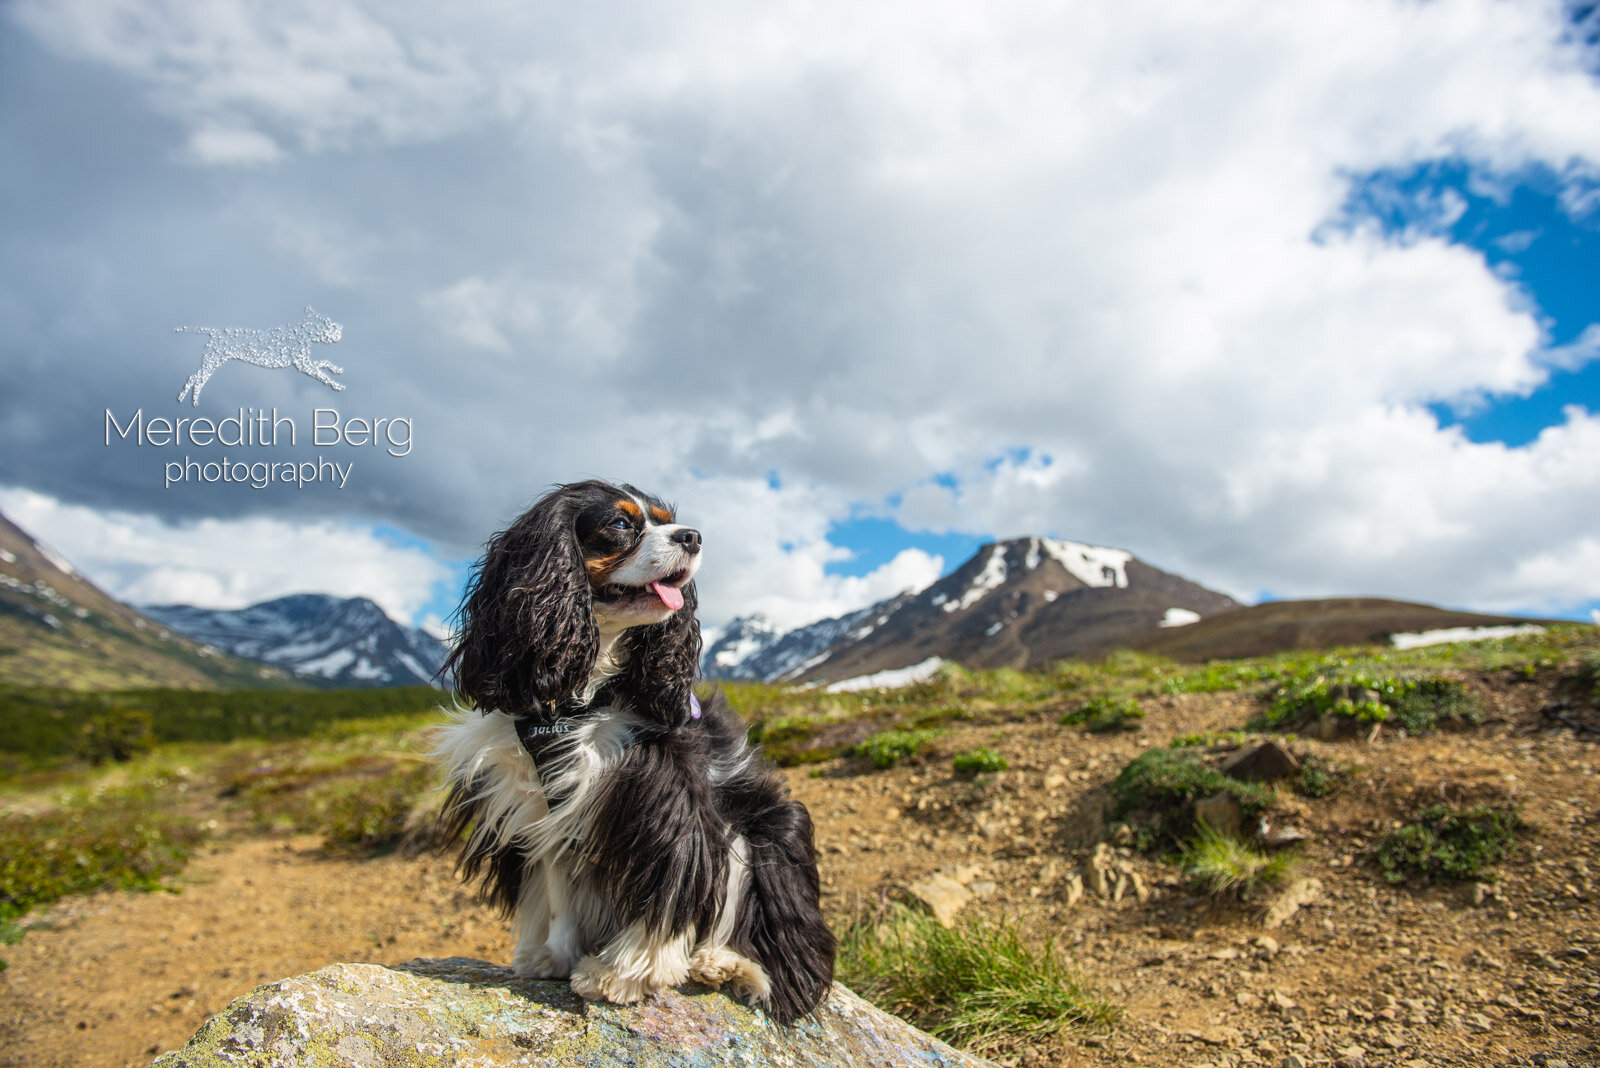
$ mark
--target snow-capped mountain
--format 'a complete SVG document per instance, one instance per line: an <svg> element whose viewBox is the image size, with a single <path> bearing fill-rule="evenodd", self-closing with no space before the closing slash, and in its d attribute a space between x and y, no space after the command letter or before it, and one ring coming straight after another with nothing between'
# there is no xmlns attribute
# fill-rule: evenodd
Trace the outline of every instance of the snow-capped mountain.
<svg viewBox="0 0 1600 1068"><path fill-rule="evenodd" d="M767 681L835 681L918 664L938 656L974 667L1027 666L1111 649L1144 632L1184 625L1238 606L1233 599L1147 565L1127 551L1031 536L987 545L955 571L917 594L904 593L855 613L780 634L763 621L735 620L706 651L702 669L708 677L761 679Z"/></svg>
<svg viewBox="0 0 1600 1068"><path fill-rule="evenodd" d="M837 645L864 638L912 595L904 593L845 616L815 622L786 632L780 631L761 615L738 618L729 623L702 654L702 674L709 678L788 681L801 675L828 655L828 651Z"/></svg>
<svg viewBox="0 0 1600 1068"><path fill-rule="evenodd" d="M449 652L445 644L421 630L401 625L388 617L373 601L360 597L343 599L323 594L297 594L234 610L212 610L183 605L143 606L144 614L193 639L232 654L273 664L303 676L314 676L351 685L390 686L429 684Z"/></svg>

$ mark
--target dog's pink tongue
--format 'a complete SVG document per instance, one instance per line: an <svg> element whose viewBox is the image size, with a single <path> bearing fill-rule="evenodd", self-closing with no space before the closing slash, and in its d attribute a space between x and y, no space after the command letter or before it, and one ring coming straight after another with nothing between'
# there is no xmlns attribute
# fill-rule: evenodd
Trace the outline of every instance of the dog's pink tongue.
<svg viewBox="0 0 1600 1068"><path fill-rule="evenodd" d="M665 606L674 611L681 609L684 603L682 592L679 588L658 581L651 584Z"/></svg>

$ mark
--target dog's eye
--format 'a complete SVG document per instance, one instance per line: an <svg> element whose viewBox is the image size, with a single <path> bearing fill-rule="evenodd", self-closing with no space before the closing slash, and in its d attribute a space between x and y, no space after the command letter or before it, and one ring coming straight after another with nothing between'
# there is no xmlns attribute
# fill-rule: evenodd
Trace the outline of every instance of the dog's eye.
<svg viewBox="0 0 1600 1068"><path fill-rule="evenodd" d="M630 530L632 525L628 519L622 517L618 517L612 521L609 525L611 529L619 530Z"/></svg>

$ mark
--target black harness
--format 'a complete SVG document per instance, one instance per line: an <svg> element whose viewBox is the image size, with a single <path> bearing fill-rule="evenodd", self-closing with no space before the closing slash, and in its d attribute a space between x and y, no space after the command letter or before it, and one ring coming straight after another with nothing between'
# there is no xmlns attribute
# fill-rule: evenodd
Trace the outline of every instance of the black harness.
<svg viewBox="0 0 1600 1068"><path fill-rule="evenodd" d="M583 703L571 698L558 702L552 702L538 711L526 711L515 716L514 725L520 743L538 767L542 766L546 754L563 736L580 727L583 714L595 709L608 708L616 702L615 682L608 682L597 690L589 702ZM699 719L702 711L699 701L692 692L689 697L691 719ZM630 737L624 747L631 746L637 742Z"/></svg>
<svg viewBox="0 0 1600 1068"><path fill-rule="evenodd" d="M580 715L592 709L606 707L615 702L615 683L608 682L597 690L589 702L584 703L572 698L557 702L552 701L535 711L531 710L516 714L514 724L519 741L538 767L542 765L546 752L566 734L577 728L581 722Z"/></svg>

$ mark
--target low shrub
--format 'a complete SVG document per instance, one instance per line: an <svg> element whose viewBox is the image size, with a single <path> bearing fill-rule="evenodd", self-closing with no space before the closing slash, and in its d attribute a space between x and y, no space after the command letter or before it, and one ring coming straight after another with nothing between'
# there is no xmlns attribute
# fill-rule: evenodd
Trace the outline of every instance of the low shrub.
<svg viewBox="0 0 1600 1068"><path fill-rule="evenodd" d="M11 919L65 896L105 888L156 889L182 869L191 853L207 835L207 829L164 809L154 788L138 786L75 795L54 809L37 814L0 816L0 920Z"/></svg>
<svg viewBox="0 0 1600 1068"><path fill-rule="evenodd" d="M870 736L854 747L855 755L866 757L876 769L886 769L917 754L931 741L944 733L941 729L931 728L918 730L887 730Z"/></svg>
<svg viewBox="0 0 1600 1068"><path fill-rule="evenodd" d="M1413 734L1428 733L1445 721L1481 723L1481 715L1471 691L1459 679L1405 671L1385 671L1386 666L1369 661L1347 663L1321 663L1288 679L1280 688L1262 720L1264 726L1281 729L1308 722L1328 713L1367 722L1391 722Z"/></svg>
<svg viewBox="0 0 1600 1068"><path fill-rule="evenodd" d="M1464 807L1440 804L1424 809L1415 820L1391 831L1379 846L1377 858L1387 880L1398 883L1413 875L1459 879L1476 879L1484 869L1508 856L1514 847L1519 833L1527 827L1514 804L1480 804Z"/></svg>
<svg viewBox="0 0 1600 1068"><path fill-rule="evenodd" d="M953 1044L979 1052L1016 1041L1040 1042L1073 1027L1109 1027L1118 1016L1117 1010L1086 987L1061 958L1048 937L1037 953L1023 942L1017 926L991 923L975 918L948 930L928 915L897 907L881 920L860 921L846 930L840 940L836 971L838 978L866 999Z"/></svg>
<svg viewBox="0 0 1600 1068"><path fill-rule="evenodd" d="M1580 684L1587 689L1589 698L1593 702L1600 704L1600 652L1591 652L1582 660L1579 674Z"/></svg>
<svg viewBox="0 0 1600 1068"><path fill-rule="evenodd" d="M986 747L976 749L957 754L952 759L952 768L956 773L970 775L1002 771L1008 768L1009 763L1003 755Z"/></svg>
<svg viewBox="0 0 1600 1068"><path fill-rule="evenodd" d="M76 755L92 764L97 765L112 761L125 763L152 750L156 743L151 712L142 709L114 707L102 712L88 716L81 722Z"/></svg>
<svg viewBox="0 0 1600 1068"><path fill-rule="evenodd" d="M1193 748L1159 748L1146 751L1126 765L1109 787L1113 802L1112 818L1127 820L1135 833L1135 843L1145 851L1163 845L1180 846L1195 831L1193 805L1196 800L1224 793L1236 799L1246 820L1270 809L1275 797L1272 787L1261 783L1247 783L1235 780L1203 762Z"/></svg>
<svg viewBox="0 0 1600 1068"><path fill-rule="evenodd" d="M1130 697L1103 695L1084 701L1079 708L1060 717L1059 722L1065 725L1081 725L1089 732L1099 733L1132 728L1135 722L1143 719L1145 714L1138 701Z"/></svg>
<svg viewBox="0 0 1600 1068"><path fill-rule="evenodd" d="M94 763L132 759L156 745L178 742L225 742L243 739L273 740L313 736L340 722L406 716L422 718L433 714L449 697L427 686L369 689L244 691L138 690L104 693L33 687L0 686L0 771L51 767L79 759Z"/></svg>
<svg viewBox="0 0 1600 1068"><path fill-rule="evenodd" d="M1340 790L1352 775L1352 770L1313 754L1304 757L1299 774L1294 778L1294 788L1300 795L1311 798L1324 798Z"/></svg>
<svg viewBox="0 0 1600 1068"><path fill-rule="evenodd" d="M429 787L432 771L423 760L359 757L342 761L296 765L255 771L235 785L261 828L324 836L324 848L332 852L373 853L392 847L402 839L410 810Z"/></svg>
<svg viewBox="0 0 1600 1068"><path fill-rule="evenodd" d="M749 729L748 736L751 743L760 745L765 755L781 766L794 766L825 761L839 755L847 746L824 747L813 744L826 722L816 715L802 714L777 717L757 723Z"/></svg>

